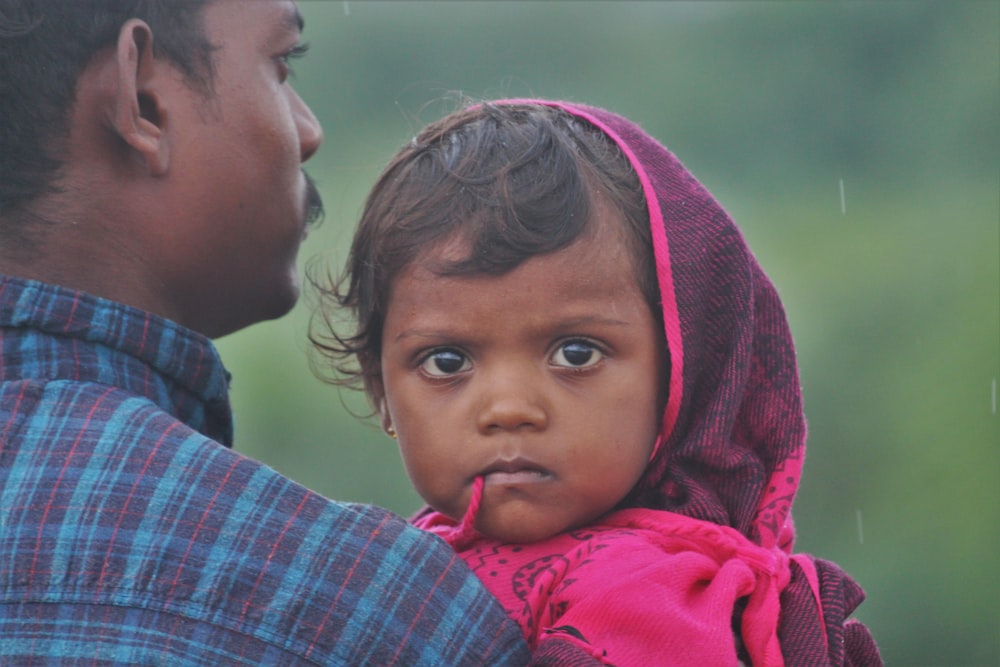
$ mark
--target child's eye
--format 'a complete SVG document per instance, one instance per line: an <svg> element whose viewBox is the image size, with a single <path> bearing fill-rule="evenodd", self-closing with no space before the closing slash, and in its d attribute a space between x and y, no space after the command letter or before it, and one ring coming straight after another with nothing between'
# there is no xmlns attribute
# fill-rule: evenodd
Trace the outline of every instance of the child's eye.
<svg viewBox="0 0 1000 667"><path fill-rule="evenodd" d="M591 367L599 362L604 358L604 354L595 345L584 340L571 340L560 345L553 354L552 361L554 365L578 369Z"/></svg>
<svg viewBox="0 0 1000 667"><path fill-rule="evenodd" d="M453 349L445 349L434 350L420 363L420 369L429 375L436 377L441 377L451 375L466 370L470 367L469 361L465 355Z"/></svg>

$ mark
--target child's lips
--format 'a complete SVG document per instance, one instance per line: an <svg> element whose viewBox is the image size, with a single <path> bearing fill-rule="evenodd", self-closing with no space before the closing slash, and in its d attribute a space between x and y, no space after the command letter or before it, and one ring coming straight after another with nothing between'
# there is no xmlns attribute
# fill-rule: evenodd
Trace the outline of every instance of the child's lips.
<svg viewBox="0 0 1000 667"><path fill-rule="evenodd" d="M488 466L479 473L487 484L516 485L538 483L552 478L552 473L534 462L521 458L505 460L498 460Z"/></svg>

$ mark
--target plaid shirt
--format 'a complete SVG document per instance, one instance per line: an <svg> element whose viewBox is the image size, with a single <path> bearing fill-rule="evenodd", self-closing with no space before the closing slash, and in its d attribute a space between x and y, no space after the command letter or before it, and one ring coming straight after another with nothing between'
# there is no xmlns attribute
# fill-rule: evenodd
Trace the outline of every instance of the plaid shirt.
<svg viewBox="0 0 1000 667"><path fill-rule="evenodd" d="M0 665L212 665L434 665L525 664L529 658L519 630L446 544L378 508L330 502L228 448L232 434L227 375L210 341L163 319L111 302L48 285L0 276Z"/></svg>

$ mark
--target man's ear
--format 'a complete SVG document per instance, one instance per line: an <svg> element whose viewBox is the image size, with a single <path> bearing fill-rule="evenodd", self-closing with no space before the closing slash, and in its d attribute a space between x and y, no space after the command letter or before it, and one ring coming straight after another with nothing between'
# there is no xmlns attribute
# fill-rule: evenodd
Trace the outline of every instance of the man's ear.
<svg viewBox="0 0 1000 667"><path fill-rule="evenodd" d="M149 25L138 19L130 19L124 23L119 33L115 52L116 74L114 100L110 121L114 130L145 164L152 175L163 175L168 169L170 156L169 145L164 132L164 114L160 92L154 84L157 65L153 56L153 35Z"/></svg>

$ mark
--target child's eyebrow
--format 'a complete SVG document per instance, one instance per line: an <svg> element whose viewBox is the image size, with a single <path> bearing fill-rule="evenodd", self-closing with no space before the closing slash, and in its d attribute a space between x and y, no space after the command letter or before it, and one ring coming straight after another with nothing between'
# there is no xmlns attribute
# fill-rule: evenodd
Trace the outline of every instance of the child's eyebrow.
<svg viewBox="0 0 1000 667"><path fill-rule="evenodd" d="M411 338L441 338L446 336L440 332L435 330L408 329L401 332L394 337L393 340L398 342L399 341Z"/></svg>
<svg viewBox="0 0 1000 667"><path fill-rule="evenodd" d="M586 315L546 323L544 328L566 331L581 327L594 326L626 327L635 323L620 318L598 315ZM412 338L445 339L459 342L468 336L470 332L462 331L447 330L440 328L427 328L416 327L402 330L392 339L397 342Z"/></svg>
<svg viewBox="0 0 1000 667"><path fill-rule="evenodd" d="M569 319L559 322L559 326L569 327L591 325L622 326L630 326L632 322L613 317L597 315L588 315Z"/></svg>

